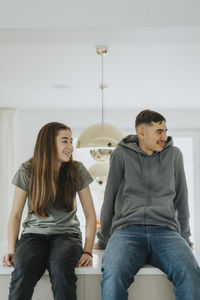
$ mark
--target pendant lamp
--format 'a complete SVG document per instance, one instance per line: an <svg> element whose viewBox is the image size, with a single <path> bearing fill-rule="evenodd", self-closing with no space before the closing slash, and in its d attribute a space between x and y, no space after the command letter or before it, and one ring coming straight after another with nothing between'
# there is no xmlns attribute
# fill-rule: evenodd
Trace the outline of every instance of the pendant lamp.
<svg viewBox="0 0 200 300"><path fill-rule="evenodd" d="M105 163L97 163L92 166L89 168L89 172L94 179L97 184L101 186L105 187L105 186L107 179L109 168L109 163L107 162Z"/></svg>
<svg viewBox="0 0 200 300"><path fill-rule="evenodd" d="M92 157L99 162L104 162L108 160L113 150L117 145L118 143L124 136L121 130L110 124L104 122L104 90L108 86L104 84L103 71L103 59L104 55L108 53L108 47L96 47L96 52L101 58L101 69L102 81L100 85L101 93L102 106L101 111L101 123L95 124L87 128L79 137L76 146L77 149L88 148Z"/></svg>

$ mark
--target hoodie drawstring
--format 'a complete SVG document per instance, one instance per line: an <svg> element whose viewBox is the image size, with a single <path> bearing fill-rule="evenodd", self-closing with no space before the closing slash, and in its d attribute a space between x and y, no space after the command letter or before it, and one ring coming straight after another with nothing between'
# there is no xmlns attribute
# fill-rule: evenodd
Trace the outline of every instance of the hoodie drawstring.
<svg viewBox="0 0 200 300"><path fill-rule="evenodd" d="M158 171L160 175L162 172L162 152L160 152L159 155L159 171Z"/></svg>
<svg viewBox="0 0 200 300"><path fill-rule="evenodd" d="M138 156L141 168L141 177L144 178L145 178L144 169L144 167L141 155L139 152L137 154Z"/></svg>

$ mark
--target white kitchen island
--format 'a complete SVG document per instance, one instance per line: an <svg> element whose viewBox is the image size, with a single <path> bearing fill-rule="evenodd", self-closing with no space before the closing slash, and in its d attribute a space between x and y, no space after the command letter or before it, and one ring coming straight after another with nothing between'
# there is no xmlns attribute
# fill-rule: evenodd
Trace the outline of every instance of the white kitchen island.
<svg viewBox="0 0 200 300"><path fill-rule="evenodd" d="M129 300L174 300L173 285L169 281L164 273L158 269L149 265L148 265L139 270L139 271L135 277L135 281L134 282L129 289ZM93 266L77 268L76 272L78 279L77 286L77 290L78 300L101 300L101 292L100 281L102 276L101 273L101 263L103 252L102 250L94 250L94 260ZM34 291L33 300L53 300L53 297L49 280L48 272L46 272L36 286ZM10 275L13 269L14 268L4 267L0 266L0 300L6 300L8 295L8 291L10 279Z"/></svg>

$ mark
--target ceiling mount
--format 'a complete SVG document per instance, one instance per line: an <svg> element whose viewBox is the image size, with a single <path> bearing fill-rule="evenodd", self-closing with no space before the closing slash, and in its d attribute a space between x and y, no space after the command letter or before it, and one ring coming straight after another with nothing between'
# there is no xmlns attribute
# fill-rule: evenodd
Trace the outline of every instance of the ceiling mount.
<svg viewBox="0 0 200 300"><path fill-rule="evenodd" d="M96 52L98 55L102 55L102 56L108 53L109 48L106 46L97 46L96 48Z"/></svg>

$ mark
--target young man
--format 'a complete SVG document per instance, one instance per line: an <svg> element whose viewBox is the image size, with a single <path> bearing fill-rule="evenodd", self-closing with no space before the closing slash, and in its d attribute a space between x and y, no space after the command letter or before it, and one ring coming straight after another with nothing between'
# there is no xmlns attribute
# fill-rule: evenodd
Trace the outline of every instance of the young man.
<svg viewBox="0 0 200 300"><path fill-rule="evenodd" d="M135 124L137 135L130 135L123 139L112 154L104 201L101 213L101 229L98 233L98 247L102 249L106 248L103 259L102 266L103 277L102 282L102 300L128 300L128 288L133 281L135 275L141 267L148 263L160 269L167 274L169 279L173 282L176 300L195 300L200 299L200 269L193 255L189 238L190 234L189 223L188 197L182 155L179 149L173 146L172 138L167 136L166 120L161 114L148 110L144 110L137 115Z"/></svg>

